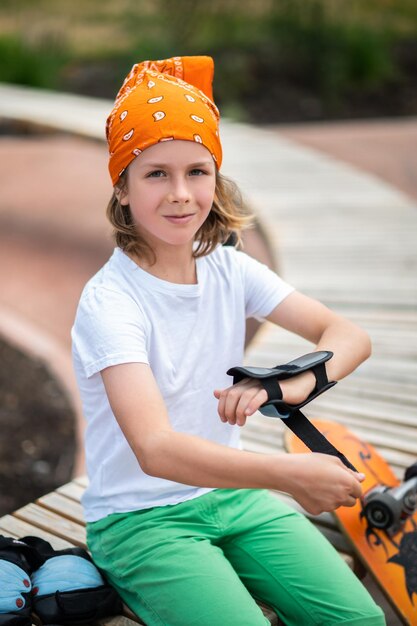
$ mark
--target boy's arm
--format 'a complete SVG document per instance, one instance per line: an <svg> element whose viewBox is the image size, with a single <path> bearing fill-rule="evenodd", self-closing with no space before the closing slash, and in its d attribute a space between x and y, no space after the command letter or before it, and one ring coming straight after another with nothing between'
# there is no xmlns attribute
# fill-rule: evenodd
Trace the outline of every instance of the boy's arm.
<svg viewBox="0 0 417 626"><path fill-rule="evenodd" d="M350 373L362 362L371 355L371 345L369 337L365 331L350 321L332 311L320 302L298 292L293 292L271 312L267 319L272 322L308 340L316 345L316 350L331 350L335 355L325 364L329 380L339 380Z"/></svg>
<svg viewBox="0 0 417 626"><path fill-rule="evenodd" d="M314 514L335 509L341 505L352 506L361 493L360 478L341 464L340 460L322 455L287 455L283 454L265 455L234 449L194 436L172 430L165 405L149 366L141 363L127 363L106 368L101 373L112 410L143 471L147 474L190 485L219 488L267 488L285 491L295 497L305 509Z"/></svg>
<svg viewBox="0 0 417 626"><path fill-rule="evenodd" d="M325 365L329 380L339 380L349 374L370 355L371 347L369 338L365 331L348 320L338 315L319 302L298 292L293 292L273 310L267 319L272 322L302 337L315 344L315 350L328 350L335 354ZM215 395L219 401L219 415L222 421L243 426L247 417L253 414L267 399L267 393L257 381L247 380L222 390L216 390ZM288 404L298 404L305 400L314 388L316 381L312 372L306 372L287 380L280 381L283 398Z"/></svg>

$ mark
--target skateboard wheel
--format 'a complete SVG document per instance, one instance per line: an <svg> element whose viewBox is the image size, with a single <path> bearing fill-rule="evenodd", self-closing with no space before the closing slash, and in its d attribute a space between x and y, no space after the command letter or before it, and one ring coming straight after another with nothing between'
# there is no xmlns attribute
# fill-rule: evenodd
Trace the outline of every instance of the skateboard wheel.
<svg viewBox="0 0 417 626"><path fill-rule="evenodd" d="M390 527L394 522L394 518L392 510L383 502L379 501L369 501L366 505L364 509L364 513L367 520L372 527L380 529L386 529Z"/></svg>

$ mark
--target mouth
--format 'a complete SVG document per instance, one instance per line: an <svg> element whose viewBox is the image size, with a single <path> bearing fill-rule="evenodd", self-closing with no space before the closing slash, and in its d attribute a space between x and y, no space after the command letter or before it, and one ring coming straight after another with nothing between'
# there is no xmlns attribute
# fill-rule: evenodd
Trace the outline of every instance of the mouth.
<svg viewBox="0 0 417 626"><path fill-rule="evenodd" d="M192 214L176 215L165 215L164 218L168 220L170 222L174 224L185 224L189 222L193 219L194 215L194 213L190 213Z"/></svg>

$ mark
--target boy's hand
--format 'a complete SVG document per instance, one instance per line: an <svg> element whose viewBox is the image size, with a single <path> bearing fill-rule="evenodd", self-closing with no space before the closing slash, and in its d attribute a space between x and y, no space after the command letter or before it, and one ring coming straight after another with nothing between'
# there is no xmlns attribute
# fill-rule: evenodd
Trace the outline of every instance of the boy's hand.
<svg viewBox="0 0 417 626"><path fill-rule="evenodd" d="M222 422L227 422L232 425L243 426L246 422L247 417L253 414L268 398L267 393L258 380L246 378L235 385L222 390L214 390L214 396L219 400L218 407L218 413Z"/></svg>
<svg viewBox="0 0 417 626"><path fill-rule="evenodd" d="M307 453L288 455L287 490L303 508L311 514L318 515L323 512L333 511L341 506L353 507L362 493L361 483L365 476L346 468L338 458L329 455L317 453Z"/></svg>
<svg viewBox="0 0 417 626"><path fill-rule="evenodd" d="M258 380L246 378L235 385L222 390L214 390L214 396L219 400L218 411L221 420L232 425L242 426L246 423L246 419L256 411L268 398L267 393ZM280 385L283 396L283 400L289 404L298 404L307 398L315 386L315 378L312 372L308 371L292 378L280 381Z"/></svg>

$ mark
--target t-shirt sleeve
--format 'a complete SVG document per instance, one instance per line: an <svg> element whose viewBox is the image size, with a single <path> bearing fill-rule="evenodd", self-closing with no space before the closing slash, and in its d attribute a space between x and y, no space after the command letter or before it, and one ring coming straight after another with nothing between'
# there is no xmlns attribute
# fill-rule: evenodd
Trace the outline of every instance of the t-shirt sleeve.
<svg viewBox="0 0 417 626"><path fill-rule="evenodd" d="M77 353L87 378L109 366L130 362L136 362L149 363L147 344L147 326L145 317L139 305L131 298L125 294L102 288L93 288L83 294L79 304L74 325L72 331L73 348Z"/></svg>
<svg viewBox="0 0 417 626"><path fill-rule="evenodd" d="M245 293L245 301L246 317L254 317L261 320L267 317L288 295L294 291L294 287L287 283L268 267L253 258L242 252L237 252L241 268L243 278Z"/></svg>

